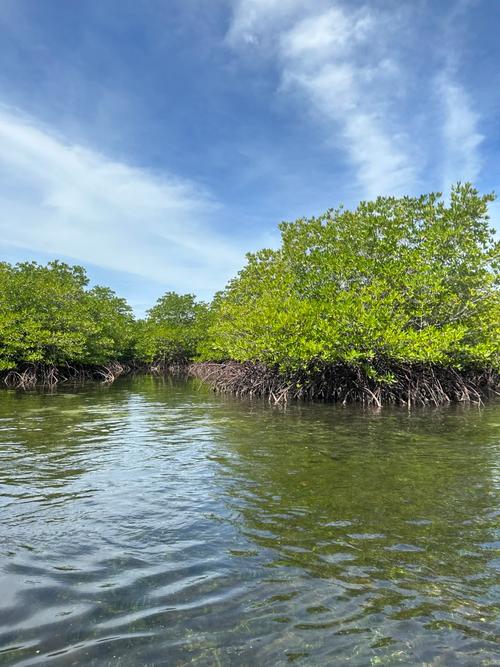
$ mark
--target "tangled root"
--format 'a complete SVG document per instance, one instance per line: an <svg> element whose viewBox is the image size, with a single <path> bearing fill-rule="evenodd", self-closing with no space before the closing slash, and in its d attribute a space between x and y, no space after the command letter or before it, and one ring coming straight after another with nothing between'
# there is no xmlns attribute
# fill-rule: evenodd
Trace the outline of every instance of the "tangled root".
<svg viewBox="0 0 500 667"><path fill-rule="evenodd" d="M71 383L89 380L98 380L107 384L112 383L119 376L129 372L131 368L123 363L115 361L103 366L73 366L69 365L59 366L48 366L40 364L31 364L15 369L9 370L2 374L4 384L12 388L31 389L37 386L48 387L54 387L61 383Z"/></svg>
<svg viewBox="0 0 500 667"><path fill-rule="evenodd" d="M330 364L316 363L295 372L285 373L260 363L230 361L221 363L205 362L188 365L188 374L208 384L216 391L251 397L267 397L271 403L285 403L290 400L315 400L346 403L357 402L380 407L384 404L427 405L435 406L456 401L482 403L483 397L500 389L500 375L491 369L470 369L462 371L434 364L405 364L380 360L376 365L376 375L368 374L362 366L340 363Z"/></svg>

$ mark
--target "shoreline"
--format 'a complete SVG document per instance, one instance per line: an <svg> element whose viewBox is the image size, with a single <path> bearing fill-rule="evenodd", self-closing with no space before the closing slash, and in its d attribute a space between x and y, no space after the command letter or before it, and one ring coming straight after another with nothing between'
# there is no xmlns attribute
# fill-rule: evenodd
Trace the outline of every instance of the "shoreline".
<svg viewBox="0 0 500 667"><path fill-rule="evenodd" d="M0 387L15 389L54 388L60 385L87 382L98 382L102 384L111 384L120 377L133 374L172 375L187 375L188 363L174 363L168 364L159 362L149 363L131 360L126 362L114 360L103 364L65 364L57 365L37 363L26 363L17 367L0 371Z"/></svg>
<svg viewBox="0 0 500 667"><path fill-rule="evenodd" d="M61 365L27 364L0 372L0 381L6 388L17 389L33 389L37 387L55 387L60 384L90 381L99 381L105 384L109 384L115 381L118 377L134 372L134 366L129 363L114 361L102 365L68 364Z"/></svg>
<svg viewBox="0 0 500 667"><path fill-rule="evenodd" d="M266 398L272 403L285 403L291 400L306 401L319 401L344 404L357 403L379 407L384 405L437 406L454 402L481 403L493 394L500 395L500 373L492 369L471 368L460 370L435 364L393 362L386 360L380 360L376 369L379 376L385 375L386 379L377 379L359 365L340 363L329 364L313 363L307 368L292 372L283 372L260 363L246 362L195 362L189 365L188 374L208 384L214 391L239 396Z"/></svg>
<svg viewBox="0 0 500 667"><path fill-rule="evenodd" d="M432 363L406 363L387 360L379 360L368 368L358 365L339 362L329 364L317 361L300 370L284 372L259 362L238 362L234 361L214 362L206 361L169 364L165 363L111 362L100 365L67 364L63 365L26 364L21 367L0 372L0 381L5 388L31 390L37 388L55 388L61 385L91 381L110 385L120 377L132 374L170 375L198 379L217 393L231 394L237 397L263 398L274 404L285 404L289 401L339 403L355 403L378 407L385 405L438 406L450 403L470 403L481 404L493 395L500 395L500 373L494 369L474 367L459 369Z"/></svg>

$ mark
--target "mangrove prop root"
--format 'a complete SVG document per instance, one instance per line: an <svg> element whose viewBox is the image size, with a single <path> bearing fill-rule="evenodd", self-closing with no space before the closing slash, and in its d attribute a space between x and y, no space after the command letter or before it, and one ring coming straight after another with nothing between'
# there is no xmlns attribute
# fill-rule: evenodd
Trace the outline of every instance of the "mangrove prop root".
<svg viewBox="0 0 500 667"><path fill-rule="evenodd" d="M12 388L31 389L38 386L47 387L54 387L59 384L92 380L98 380L105 383L111 383L118 377L133 370L131 366L116 361L100 366L74 366L70 365L58 366L49 366L41 364L29 364L19 368L6 371L0 375L5 385Z"/></svg>
<svg viewBox="0 0 500 667"><path fill-rule="evenodd" d="M188 366L188 374L205 382L218 392L231 393L238 396L267 397L271 403L285 403L290 400L314 400L345 403L357 402L379 407L384 404L427 405L437 406L454 401L481 403L482 398L500 388L500 375L491 369L468 369L462 371L434 364L408 364L380 361L376 367L378 377L390 374L390 381L373 378L360 366L342 363L330 364L317 363L295 372L285 373L260 363L230 361L221 363L209 362L193 363Z"/></svg>

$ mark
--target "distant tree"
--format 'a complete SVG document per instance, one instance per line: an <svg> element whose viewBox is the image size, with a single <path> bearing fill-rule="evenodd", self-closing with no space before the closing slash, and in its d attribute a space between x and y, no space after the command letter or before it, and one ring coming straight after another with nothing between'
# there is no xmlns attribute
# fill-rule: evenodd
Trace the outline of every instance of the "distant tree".
<svg viewBox="0 0 500 667"><path fill-rule="evenodd" d="M0 264L0 369L14 368L24 363L38 363L48 365L61 365L70 363L97 364L112 360L124 358L130 351L130 342L132 337L133 317L130 309L124 300L117 298L109 288L98 287L88 290L88 279L84 269L79 266L70 266L60 261L51 261L45 267L33 262L18 263L14 266L4 263Z"/></svg>
<svg viewBox="0 0 500 667"><path fill-rule="evenodd" d="M202 302L197 302L194 295L190 294L181 295L174 292L166 292L147 313L147 318L138 324L137 355L145 361L165 364L186 363L195 357L198 346L205 335L208 313L208 305Z"/></svg>

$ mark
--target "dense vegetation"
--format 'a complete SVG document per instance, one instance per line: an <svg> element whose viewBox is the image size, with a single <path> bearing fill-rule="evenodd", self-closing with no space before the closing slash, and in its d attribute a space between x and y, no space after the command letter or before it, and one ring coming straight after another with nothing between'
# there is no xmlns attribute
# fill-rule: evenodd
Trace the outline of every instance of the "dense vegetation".
<svg viewBox="0 0 500 667"><path fill-rule="evenodd" d="M145 363L162 366L185 364L194 357L202 334L203 323L208 313L208 305L197 303L193 295L165 294L148 312L145 320L135 320L131 309L124 299L118 297L108 287L95 286L91 290L85 270L79 266L71 266L55 260L43 267L32 261L13 265L0 262L0 370L9 384L32 384L40 380L50 383L59 380L92 375L110 380L125 370Z"/></svg>
<svg viewBox="0 0 500 667"><path fill-rule="evenodd" d="M135 321L127 304L106 287L89 288L84 269L53 261L45 267L33 263L0 264L0 370L76 365L145 364L158 368L186 365L193 360L206 362L192 366L190 371L206 379L209 375L217 386L237 391L271 395L341 399L401 400L426 402L468 397L485 385L495 385L500 362L499 247L488 224L488 205L493 195L481 195L469 184L455 186L447 203L437 193L414 198L382 198L360 204L356 210L331 209L322 216L281 224L282 242L280 248L249 254L246 266L209 305L197 301L193 295L164 294L142 320Z"/></svg>
<svg viewBox="0 0 500 667"><path fill-rule="evenodd" d="M281 224L282 244L278 250L265 250L249 255L247 265L214 302L215 318L210 331L210 347L204 354L223 359L256 360L288 370L302 367L314 359L370 364L377 356L404 361L438 362L460 367L468 363L497 364L500 346L499 248L488 225L487 210L491 195L480 197L470 185L454 188L448 206L435 194L415 198L380 198L373 202L362 202L355 211L330 210L320 217Z"/></svg>
<svg viewBox="0 0 500 667"><path fill-rule="evenodd" d="M480 384L495 384L500 352L499 248L489 224L487 207L493 195L482 196L469 184L455 186L447 204L437 193L415 198L380 198L372 202L362 202L355 211L329 210L323 216L281 224L281 248L249 254L247 265L214 301L211 326L202 352L205 359L245 361L244 365L227 364L222 375L213 367L198 371L199 376L211 375L220 386L234 391L338 399L398 400L428 402L470 397Z"/></svg>
<svg viewBox="0 0 500 667"><path fill-rule="evenodd" d="M194 295L188 294L180 295L174 292L167 292L147 313L147 317L137 323L136 344L136 357L157 367L166 367L178 365L185 365L196 357L207 329L209 313L209 308L207 304L196 301Z"/></svg>
<svg viewBox="0 0 500 667"><path fill-rule="evenodd" d="M98 286L88 290L88 279L83 268L54 261L43 267L33 262L22 263L12 266L6 263L0 263L0 370L17 369L30 365L37 367L54 367L74 365L96 365L128 359L133 353L134 320L131 310L124 299L119 298L108 288Z"/></svg>

